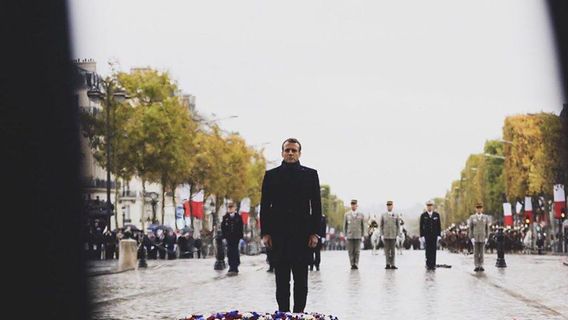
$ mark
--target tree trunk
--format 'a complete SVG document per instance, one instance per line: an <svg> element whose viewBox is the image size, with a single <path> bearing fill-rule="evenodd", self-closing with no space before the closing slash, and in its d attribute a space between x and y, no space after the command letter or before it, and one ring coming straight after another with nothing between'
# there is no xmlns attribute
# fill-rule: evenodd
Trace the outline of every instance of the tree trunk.
<svg viewBox="0 0 568 320"><path fill-rule="evenodd" d="M161 222L162 226L164 224L165 212L165 188L166 184L165 181L162 181L161 188L161 197L162 201L161 206Z"/></svg>
<svg viewBox="0 0 568 320"><path fill-rule="evenodd" d="M146 223L145 214L145 195L146 191L145 186L145 181L146 180L142 179L142 192L141 199L142 197L141 206L141 214L140 218L142 226L142 230L144 233L145 227L145 221Z"/></svg>
<svg viewBox="0 0 568 320"><path fill-rule="evenodd" d="M174 223L176 231L179 230L178 225L177 212L177 208L175 196L176 187L174 186L171 187L172 191L172 202L174 209Z"/></svg>
<svg viewBox="0 0 568 320"><path fill-rule="evenodd" d="M189 190L189 197L188 201L189 201L188 205L190 218L190 226L193 231L193 216L191 204L192 198L192 194L193 196L192 190L194 186L195 185L191 184Z"/></svg>
<svg viewBox="0 0 568 320"><path fill-rule="evenodd" d="M114 210L115 216L115 228L117 228L119 227L118 220L118 215L119 195L118 182L118 178L119 177L115 178L115 202L114 200L115 206ZM110 226L109 227L110 229Z"/></svg>
<svg viewBox="0 0 568 320"><path fill-rule="evenodd" d="M164 224L165 214L165 192L163 186L162 189L162 197L161 214L161 222L162 226Z"/></svg>

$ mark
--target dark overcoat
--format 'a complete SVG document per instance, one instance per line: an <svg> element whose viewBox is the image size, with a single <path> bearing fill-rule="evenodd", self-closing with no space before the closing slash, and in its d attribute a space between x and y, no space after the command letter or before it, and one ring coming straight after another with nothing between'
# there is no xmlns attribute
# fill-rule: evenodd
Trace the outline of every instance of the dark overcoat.
<svg viewBox="0 0 568 320"><path fill-rule="evenodd" d="M321 210L321 200L319 178L316 170L303 166L298 162L291 164L283 162L281 166L266 171L263 181L260 213L261 235L271 235L273 247L272 251L274 262L284 261L291 263L304 263L308 264L311 260L311 251L308 245L309 236L320 233Z"/></svg>

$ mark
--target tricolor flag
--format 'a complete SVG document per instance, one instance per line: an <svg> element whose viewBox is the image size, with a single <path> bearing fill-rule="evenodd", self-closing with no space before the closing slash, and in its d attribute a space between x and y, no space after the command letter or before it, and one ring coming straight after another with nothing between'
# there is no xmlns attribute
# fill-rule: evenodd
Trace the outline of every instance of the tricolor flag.
<svg viewBox="0 0 568 320"><path fill-rule="evenodd" d="M525 197L524 210L524 223L526 223L527 219L529 220L528 224L529 223L533 222L533 214L532 201L532 197Z"/></svg>
<svg viewBox="0 0 568 320"><path fill-rule="evenodd" d="M194 218L199 219L203 219L204 211L204 191L203 189L198 192L192 195L190 202L189 200L189 205L191 209L191 214Z"/></svg>
<svg viewBox="0 0 568 320"><path fill-rule="evenodd" d="M512 208L511 204L509 203L503 203L504 221L504 225L507 226L511 226L513 225Z"/></svg>
<svg viewBox="0 0 568 320"><path fill-rule="evenodd" d="M241 200L240 205L240 214L243 221L243 224L246 225L248 224L248 220L250 211L250 198L245 198Z"/></svg>
<svg viewBox="0 0 568 320"><path fill-rule="evenodd" d="M560 184L556 184L558 185L554 185L554 209L555 217L556 219L560 219L562 210L566 208L566 196L564 188L564 185Z"/></svg>

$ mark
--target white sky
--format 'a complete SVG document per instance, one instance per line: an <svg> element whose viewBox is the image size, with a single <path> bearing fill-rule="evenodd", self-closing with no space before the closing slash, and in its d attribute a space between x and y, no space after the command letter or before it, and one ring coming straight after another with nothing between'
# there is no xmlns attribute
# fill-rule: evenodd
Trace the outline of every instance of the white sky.
<svg viewBox="0 0 568 320"><path fill-rule="evenodd" d="M356 198L365 213L383 211L386 200L393 200L400 210L416 208L430 198L443 195L462 169L469 154L481 152L485 140L500 137L506 115L543 111L559 113L563 101L556 67L553 44L544 1L418 1L341 1L337 0L301 1L211 1L69 0L75 58L92 58L97 61L99 73L108 74L107 61L115 59L126 72L131 67L149 66L170 72L184 92L197 96L197 109L204 114L221 118L238 114L237 118L219 122L224 129L240 132L251 145L269 143L264 154L277 165L280 161L280 144L286 137L297 137L303 144L302 164L319 170L321 184L330 184L332 191L345 201Z"/></svg>

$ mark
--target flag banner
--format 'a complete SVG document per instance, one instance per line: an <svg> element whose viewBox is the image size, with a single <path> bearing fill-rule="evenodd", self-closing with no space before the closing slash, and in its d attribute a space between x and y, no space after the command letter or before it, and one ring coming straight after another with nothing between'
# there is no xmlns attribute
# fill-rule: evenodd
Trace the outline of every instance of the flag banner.
<svg viewBox="0 0 568 320"><path fill-rule="evenodd" d="M527 219L529 220L529 223L533 222L533 217L532 198L530 197L525 197L524 212L524 214L525 224Z"/></svg>
<svg viewBox="0 0 568 320"><path fill-rule="evenodd" d="M190 212L191 214L190 207L190 202L189 200L185 200L183 203L184 215L184 217L190 217Z"/></svg>
<svg viewBox="0 0 568 320"><path fill-rule="evenodd" d="M516 214L520 214L523 208L523 205L519 202L517 201L515 209L516 209L515 212Z"/></svg>
<svg viewBox="0 0 568 320"><path fill-rule="evenodd" d="M248 221L250 210L250 198L245 198L241 200L240 205L240 214L244 225L248 225Z"/></svg>
<svg viewBox="0 0 568 320"><path fill-rule="evenodd" d="M176 209L175 214L176 219L183 219L184 214L185 216L185 211L183 207L183 205L179 205L175 207L177 208Z"/></svg>
<svg viewBox="0 0 568 320"><path fill-rule="evenodd" d="M190 185L188 184L182 184L182 185L178 187L179 191L179 199L183 200L181 201L189 200L190 189Z"/></svg>
<svg viewBox="0 0 568 320"><path fill-rule="evenodd" d="M554 205L553 203L554 211L554 217L557 219L561 219L561 215L563 208L565 211L566 207L566 196L564 186L565 185L559 184L555 185L554 186Z"/></svg>
<svg viewBox="0 0 568 320"><path fill-rule="evenodd" d="M204 211L204 190L200 190L200 191L192 195L192 197L190 201L191 213L192 216L197 219L203 219Z"/></svg>
<svg viewBox="0 0 568 320"><path fill-rule="evenodd" d="M511 226L513 225L512 208L511 204L509 203L503 203L504 220L503 222L505 226Z"/></svg>

